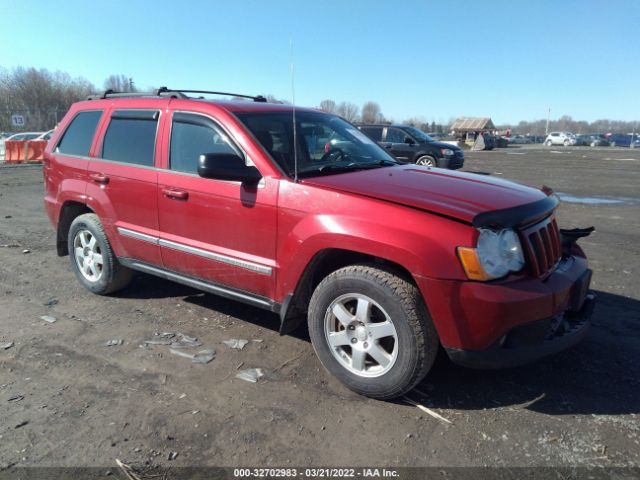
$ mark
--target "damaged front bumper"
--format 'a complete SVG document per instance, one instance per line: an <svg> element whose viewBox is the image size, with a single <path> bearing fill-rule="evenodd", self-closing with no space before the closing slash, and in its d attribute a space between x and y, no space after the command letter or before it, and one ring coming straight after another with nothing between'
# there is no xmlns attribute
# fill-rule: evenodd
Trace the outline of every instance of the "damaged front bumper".
<svg viewBox="0 0 640 480"><path fill-rule="evenodd" d="M451 348L445 348L451 360L458 365L474 368L503 368L519 366L559 352L569 348L581 341L587 334L596 299L596 295L588 290L591 277L591 270L587 270L575 283L571 300L568 309L561 314L550 318L534 322L511 329L490 347L482 350L470 350Z"/></svg>

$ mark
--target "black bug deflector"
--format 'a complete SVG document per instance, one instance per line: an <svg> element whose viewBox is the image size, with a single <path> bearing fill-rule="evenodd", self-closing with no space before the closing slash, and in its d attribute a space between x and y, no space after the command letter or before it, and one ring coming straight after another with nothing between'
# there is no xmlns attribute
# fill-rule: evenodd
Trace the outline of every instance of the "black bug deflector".
<svg viewBox="0 0 640 480"><path fill-rule="evenodd" d="M475 228L512 228L533 223L546 217L552 213L559 204L557 197L553 195L550 195L545 198L531 203L505 209L485 212L479 214L474 217L472 223Z"/></svg>

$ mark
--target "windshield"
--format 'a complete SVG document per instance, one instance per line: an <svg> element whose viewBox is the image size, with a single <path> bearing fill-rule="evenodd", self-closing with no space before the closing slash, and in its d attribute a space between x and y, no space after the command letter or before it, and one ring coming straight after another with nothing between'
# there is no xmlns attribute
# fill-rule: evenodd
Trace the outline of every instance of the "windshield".
<svg viewBox="0 0 640 480"><path fill-rule="evenodd" d="M429 142L434 142L434 139L425 133L418 129L414 127L407 127L406 130L408 132L413 136L420 140L420 141Z"/></svg>
<svg viewBox="0 0 640 480"><path fill-rule="evenodd" d="M372 140L352 125L338 117L320 112L303 112L296 112L296 126L298 177L306 177L344 172L368 168L374 168L398 164L395 160ZM288 175L294 177L293 130L293 117L291 112L279 112L257 113L237 113L236 115Z"/></svg>

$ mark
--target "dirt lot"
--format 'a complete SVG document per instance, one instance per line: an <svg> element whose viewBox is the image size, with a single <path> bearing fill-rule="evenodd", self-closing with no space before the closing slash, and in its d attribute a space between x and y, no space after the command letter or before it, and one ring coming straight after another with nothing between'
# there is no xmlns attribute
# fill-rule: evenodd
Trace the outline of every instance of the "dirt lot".
<svg viewBox="0 0 640 480"><path fill-rule="evenodd" d="M571 350L530 366L504 371L474 371L455 367L441 355L431 373L411 396L453 422L445 424L410 405L369 400L351 393L321 369L304 330L293 336L278 336L278 316L141 274L130 288L114 297L98 297L82 289L69 269L69 259L55 256L54 234L42 207L43 182L40 168L0 168L0 344L12 341L14 346L0 352L0 466L114 466L115 458L134 464L245 466L291 465L494 466L640 466L640 262L640 151L581 148L526 147L468 154L465 170L538 185L547 184L573 201L585 202L584 197L607 197L602 204L564 202L558 213L562 226L597 226L596 234L582 242L595 273L592 287L600 299L587 341ZM144 340L160 339L157 332L183 332L218 352L214 362L201 366L171 354L167 346L140 347ZM236 379L237 368L262 367L267 375L255 385ZM231 350L220 342L233 337L251 340L242 351ZM104 346L111 339L124 339L122 346ZM39 319L44 314L57 318L54 324ZM169 462L171 451L179 455Z"/></svg>

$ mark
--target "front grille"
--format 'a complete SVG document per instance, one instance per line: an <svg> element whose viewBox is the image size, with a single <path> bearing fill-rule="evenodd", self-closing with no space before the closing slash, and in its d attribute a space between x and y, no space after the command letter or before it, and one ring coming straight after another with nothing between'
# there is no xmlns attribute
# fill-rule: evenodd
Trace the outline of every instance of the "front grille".
<svg viewBox="0 0 640 480"><path fill-rule="evenodd" d="M521 231L521 238L525 254L527 258L531 274L536 277L541 277L546 275L552 271L561 259L561 244L559 232L555 218L551 216L546 219Z"/></svg>

